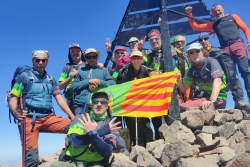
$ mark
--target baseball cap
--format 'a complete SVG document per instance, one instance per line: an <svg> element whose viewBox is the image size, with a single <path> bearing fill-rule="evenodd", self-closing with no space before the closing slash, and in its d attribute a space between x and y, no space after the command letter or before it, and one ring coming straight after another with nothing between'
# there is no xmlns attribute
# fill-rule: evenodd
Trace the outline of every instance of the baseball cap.
<svg viewBox="0 0 250 167"><path fill-rule="evenodd" d="M109 101L109 97L107 93L103 91L99 91L95 92L92 96L92 100L96 98L103 98Z"/></svg>
<svg viewBox="0 0 250 167"><path fill-rule="evenodd" d="M126 48L124 47L119 47L117 48L116 48L114 52L119 51L117 50L126 51Z"/></svg>
<svg viewBox="0 0 250 167"><path fill-rule="evenodd" d="M188 51L192 49L203 49L202 45L198 43L192 43L187 50Z"/></svg>
<svg viewBox="0 0 250 167"><path fill-rule="evenodd" d="M98 56L99 58L100 52L100 51L93 48L88 48L85 52L84 54L85 56L90 53L96 53Z"/></svg>
<svg viewBox="0 0 250 167"><path fill-rule="evenodd" d="M127 43L129 43L134 41L138 41L140 40L136 37L131 37Z"/></svg>
<svg viewBox="0 0 250 167"><path fill-rule="evenodd" d="M32 51L32 58L44 58L48 59L49 58L49 54L47 50L36 50Z"/></svg>
<svg viewBox="0 0 250 167"><path fill-rule="evenodd" d="M143 57L142 52L137 50L135 51L133 51L130 56L130 57L137 56Z"/></svg>
<svg viewBox="0 0 250 167"><path fill-rule="evenodd" d="M209 40L209 34L207 32L203 32L199 34L198 39L200 40L201 39L208 38Z"/></svg>

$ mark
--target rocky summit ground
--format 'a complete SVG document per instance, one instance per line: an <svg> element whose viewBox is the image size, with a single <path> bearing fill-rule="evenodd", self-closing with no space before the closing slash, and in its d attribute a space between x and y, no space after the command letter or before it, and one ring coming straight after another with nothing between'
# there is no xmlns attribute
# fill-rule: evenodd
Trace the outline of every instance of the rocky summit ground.
<svg viewBox="0 0 250 167"><path fill-rule="evenodd" d="M134 146L129 156L121 153L113 153L114 161L111 166L116 167L165 167L250 167L250 121L247 116L245 111L241 111L236 109L226 109L216 110L212 107L205 110L201 110L198 108L190 108L185 112L181 114L181 121L176 121L169 126L165 124L162 125L159 130L162 139L151 142L147 144L146 148L139 146ZM53 154L52 156L40 157L40 167L49 167L52 162L57 161L62 149L60 149ZM11 165L3 166L0 165L0 167L12 167ZM21 162L16 166L21 167Z"/></svg>

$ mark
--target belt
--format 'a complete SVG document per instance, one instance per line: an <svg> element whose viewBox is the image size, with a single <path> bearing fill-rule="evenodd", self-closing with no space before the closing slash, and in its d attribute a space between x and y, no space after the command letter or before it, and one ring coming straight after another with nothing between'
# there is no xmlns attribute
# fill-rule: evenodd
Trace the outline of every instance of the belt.
<svg viewBox="0 0 250 167"><path fill-rule="evenodd" d="M222 42L222 47L230 46L231 45L237 42L243 42L243 39L239 38L240 39L235 39L227 41L223 43Z"/></svg>

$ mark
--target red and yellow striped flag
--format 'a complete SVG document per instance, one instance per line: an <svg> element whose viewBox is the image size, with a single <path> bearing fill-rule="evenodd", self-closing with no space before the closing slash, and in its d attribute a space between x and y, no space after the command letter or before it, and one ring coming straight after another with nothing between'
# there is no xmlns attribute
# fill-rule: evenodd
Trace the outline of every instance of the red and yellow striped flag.
<svg viewBox="0 0 250 167"><path fill-rule="evenodd" d="M139 117L150 118L169 114L168 113L168 109L170 105L173 89L177 81L178 75L176 72L167 72L165 73L146 78L131 81L121 84L117 85L113 85L109 87L100 89L108 93L110 100L109 105L113 116L118 116Z"/></svg>

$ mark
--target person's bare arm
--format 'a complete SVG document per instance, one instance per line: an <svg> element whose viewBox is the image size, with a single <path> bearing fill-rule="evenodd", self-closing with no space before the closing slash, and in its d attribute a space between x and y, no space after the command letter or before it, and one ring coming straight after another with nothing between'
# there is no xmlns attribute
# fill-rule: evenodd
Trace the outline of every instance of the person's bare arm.
<svg viewBox="0 0 250 167"><path fill-rule="evenodd" d="M65 101L61 94L59 94L55 96L55 98L59 106L63 111L63 112L67 114L72 121L74 118L74 116L72 112Z"/></svg>

